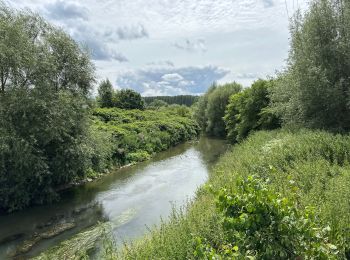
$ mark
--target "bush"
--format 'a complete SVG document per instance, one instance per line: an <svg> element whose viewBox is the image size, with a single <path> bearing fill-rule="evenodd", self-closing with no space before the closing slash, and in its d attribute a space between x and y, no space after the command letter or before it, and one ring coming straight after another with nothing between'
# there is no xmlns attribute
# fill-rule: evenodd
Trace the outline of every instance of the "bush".
<svg viewBox="0 0 350 260"><path fill-rule="evenodd" d="M147 151L136 151L138 152L129 153L126 158L127 158L127 161L132 162L138 162L145 161L151 158L150 157L150 156Z"/></svg>
<svg viewBox="0 0 350 260"><path fill-rule="evenodd" d="M0 148L0 180L1 184L0 193L2 199L0 207L10 211L23 208L33 203L42 203L51 200L56 197L54 192L57 187L83 177L90 163L86 143L88 124L86 109L81 109L86 102L83 98L79 98L67 91L61 91L57 93L46 92L38 88L30 90L13 90L0 97L3 108L1 115L3 119L1 127L3 133Z"/></svg>
<svg viewBox="0 0 350 260"><path fill-rule="evenodd" d="M181 106L172 107L172 106L155 111L153 110L125 110L117 108L101 108L95 109L93 114L95 118L94 123L94 127L104 135L110 136L112 140L113 152L111 156L115 164L122 165L126 163L141 161L147 159L155 153L162 151L170 147L198 136L199 132L198 126L195 121L189 118L189 108Z"/></svg>
<svg viewBox="0 0 350 260"><path fill-rule="evenodd" d="M330 226L329 237L340 251L340 255L349 254L350 228L350 206L348 202L350 198L350 193L346 187L350 184L349 152L350 146L350 136L335 135L321 131L302 130L294 133L286 131L259 132L246 139L242 144L235 147L232 152L223 157L218 167L219 174L213 183L215 189L219 189L223 183L227 182L227 178L234 179L255 174L264 180L269 180L269 187L289 199L295 199L299 208L313 207L318 218L323 226ZM226 176L220 172L229 172L234 169L233 174ZM230 182L235 187L234 183Z"/></svg>
<svg viewBox="0 0 350 260"><path fill-rule="evenodd" d="M241 92L231 96L226 110L224 120L226 125L227 135L228 139L232 142L237 142L242 140L248 136L251 131L266 129L274 129L280 126L278 118L267 110L270 102L268 90L273 83L273 81L259 80L254 82L250 88L245 89Z"/></svg>
<svg viewBox="0 0 350 260"><path fill-rule="evenodd" d="M330 228L319 228L316 224L316 219L311 209L306 209L304 212L295 206L295 201L285 198L271 191L266 183L256 178L250 176L246 179L238 179L236 185L237 188L228 190L223 188L217 192L217 206L223 217L223 225L226 232L227 245L221 245L215 251L224 256L230 255L233 257L241 256L258 258L259 259L294 259L298 258L309 259L315 258L320 259L335 259L337 252L336 246L330 244L327 235Z"/></svg>

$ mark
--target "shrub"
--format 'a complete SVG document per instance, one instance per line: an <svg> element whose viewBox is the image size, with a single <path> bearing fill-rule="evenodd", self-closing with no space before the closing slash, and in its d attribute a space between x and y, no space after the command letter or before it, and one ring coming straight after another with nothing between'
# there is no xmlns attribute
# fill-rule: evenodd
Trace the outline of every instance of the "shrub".
<svg viewBox="0 0 350 260"><path fill-rule="evenodd" d="M231 96L226 110L224 120L226 125L227 135L228 139L232 142L237 142L243 140L252 131L267 129L274 129L280 126L278 118L267 110L270 100L268 96L268 90L273 81L259 80L254 82L250 88L246 88L241 92Z"/></svg>
<svg viewBox="0 0 350 260"><path fill-rule="evenodd" d="M337 247L330 244L327 234L330 229L329 227L323 229L318 227L312 210L308 209L304 212L295 206L295 202L271 191L266 183L256 178L250 176L246 179L237 179L236 189L222 189L217 192L217 206L219 210L223 215L223 225L227 233L226 237L227 245L221 245L217 253L227 255L227 248L231 247L231 251L232 256L238 256L255 257L259 259L288 259L297 258L310 259L314 258L321 259L336 259Z"/></svg>
<svg viewBox="0 0 350 260"><path fill-rule="evenodd" d="M195 121L189 118L189 108L181 106L177 106L174 108L171 106L157 111L151 110L127 110L116 108L101 108L95 109L93 114L95 118L94 122L95 128L111 137L112 141L113 151L114 151L112 156L114 163L121 165L130 162L135 162L148 159L153 154L162 151L181 142L197 137L199 132L198 126Z"/></svg>

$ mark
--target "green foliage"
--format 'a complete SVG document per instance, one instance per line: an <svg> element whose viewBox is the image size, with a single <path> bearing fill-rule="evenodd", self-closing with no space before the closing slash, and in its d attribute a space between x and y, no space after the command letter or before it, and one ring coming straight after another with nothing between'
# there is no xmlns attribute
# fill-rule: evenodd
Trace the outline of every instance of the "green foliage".
<svg viewBox="0 0 350 260"><path fill-rule="evenodd" d="M313 207L317 218L323 226L330 226L329 236L332 242L336 244L342 255L349 251L350 229L350 206L349 202L350 194L347 188L350 183L349 157L348 152L350 148L350 137L332 134L320 131L307 131L303 130L295 133L284 131L258 132L250 137L240 145L236 146L233 151L224 157L218 167L218 172L235 171L228 177L233 179L244 177L254 174L265 180L269 179L269 187L282 194L285 198L296 200L299 208ZM214 190L218 189L227 178L223 173L213 184Z"/></svg>
<svg viewBox="0 0 350 260"><path fill-rule="evenodd" d="M179 95L175 96L158 96L144 97L145 102L149 107L155 101L162 101L170 105L173 104L189 106L191 106L196 102L198 101L199 97L200 96L186 95Z"/></svg>
<svg viewBox="0 0 350 260"><path fill-rule="evenodd" d="M225 125L223 118L225 114L226 107L228 103L230 96L242 90L242 86L236 83L229 83L231 84L226 84L222 86L218 86L208 97L208 102L205 114L207 119L207 123L206 132L209 135L214 136L218 136L222 137L226 136L226 132Z"/></svg>
<svg viewBox="0 0 350 260"><path fill-rule="evenodd" d="M77 43L72 40L68 35L59 29L50 25L39 16L26 10L17 11L9 8L0 2L0 94L15 88L29 88L33 86L42 85L49 86L56 91L61 90L68 90L76 92L83 92L85 95L90 89L94 80L93 69L94 69L87 52L82 50Z"/></svg>
<svg viewBox="0 0 350 260"><path fill-rule="evenodd" d="M131 89L124 89L117 91L114 90L112 85L110 81L107 79L101 82L98 89L98 93L99 95L97 99L100 107L103 108L108 108L115 107L123 109L139 109L143 110L145 106L144 105L144 101L140 94Z"/></svg>
<svg viewBox="0 0 350 260"><path fill-rule="evenodd" d="M350 108L349 104L350 78L350 28L349 24L350 18L350 5L349 1L316 0L311 2L309 10L303 16L299 13L295 17L291 27L291 48L287 70L279 76L276 87L272 89L272 107L277 114L281 116L285 125L301 125L306 127L326 129L338 131L348 131L350 127Z"/></svg>
<svg viewBox="0 0 350 260"><path fill-rule="evenodd" d="M326 234L331 228L320 229L315 223L316 219L311 209L306 208L305 212L301 211L295 206L295 202L271 191L267 184L251 176L246 179L238 179L234 189L229 190L225 189L219 190L217 204L219 211L223 213L223 224L226 231L227 229L227 241L231 244L237 246L235 251L239 250L242 255L255 257L261 259L290 259L300 257L304 259L336 259L336 246L330 244ZM234 252L234 256L238 253Z"/></svg>
<svg viewBox="0 0 350 260"><path fill-rule="evenodd" d="M224 124L223 118L225 114L226 107L229 101L230 96L237 93L241 91L242 86L236 83L231 83L220 86L214 85L209 88L206 94L199 99L195 114L196 119L201 128L207 135L221 137L225 137L226 135L225 122Z"/></svg>
<svg viewBox="0 0 350 260"><path fill-rule="evenodd" d="M211 93L217 88L217 85L214 83L213 85L209 87L209 88L205 94L199 98L198 102L195 107L195 112L194 116L196 120L199 125L202 132L205 133L205 131L207 127L207 122L206 111L208 103L208 98Z"/></svg>
<svg viewBox="0 0 350 260"><path fill-rule="evenodd" d="M173 108L173 106L159 110L125 110L117 108L99 108L94 110L93 114L95 117L93 126L106 136L110 136L112 140L113 152L111 156L114 164L122 165L128 163L146 160L155 153L159 152L184 141L189 140L199 135L199 130L197 125L193 120L189 118L189 108L181 106Z"/></svg>
<svg viewBox="0 0 350 260"><path fill-rule="evenodd" d="M102 107L113 107L113 99L114 91L111 83L107 78L106 80L101 82L98 89L98 102L101 108Z"/></svg>
<svg viewBox="0 0 350 260"><path fill-rule="evenodd" d="M87 141L89 132L87 95L94 80L92 64L87 53L80 48L70 37L59 29L50 25L37 15L26 11L14 11L0 3L0 35L0 78L1 82L0 97L0 203L0 208L9 211L20 209L34 203L43 203L57 198L56 188L77 178L82 178L88 168L92 167L91 154Z"/></svg>
<svg viewBox="0 0 350 260"><path fill-rule="evenodd" d="M49 201L53 198L49 194L54 194L54 187L67 183L76 178L83 176L85 171L89 164L89 158L86 152L86 146L85 139L87 135L88 124L86 115L87 111L81 107L85 104L84 98L80 99L69 92L63 91L58 92L42 91L43 87L30 90L23 89L13 90L3 94L1 98L3 123L0 127L3 133L0 142L0 162L1 174L0 204L2 208L13 210L22 208L33 202L38 203Z"/></svg>
<svg viewBox="0 0 350 260"><path fill-rule="evenodd" d="M134 162L138 162L145 161L149 159L150 159L150 154L146 151L138 151L136 152L132 152L128 154L126 158L128 160L126 161Z"/></svg>
<svg viewBox="0 0 350 260"><path fill-rule="evenodd" d="M140 94L131 89L123 89L121 90L116 92L114 99L114 106L123 109L138 109L143 110L144 108L144 102Z"/></svg>
<svg viewBox="0 0 350 260"><path fill-rule="evenodd" d="M279 122L278 118L267 110L270 101L268 95L268 90L273 81L259 80L254 82L250 88L246 88L241 92L231 96L226 111L224 119L226 126L228 139L232 142L237 142L243 140L252 131L266 129L274 129L279 127Z"/></svg>

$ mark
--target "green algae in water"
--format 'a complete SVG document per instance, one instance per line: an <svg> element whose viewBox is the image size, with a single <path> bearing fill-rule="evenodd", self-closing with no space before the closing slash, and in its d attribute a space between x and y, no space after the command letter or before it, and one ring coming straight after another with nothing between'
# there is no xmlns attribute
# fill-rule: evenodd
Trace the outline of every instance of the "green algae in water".
<svg viewBox="0 0 350 260"><path fill-rule="evenodd" d="M36 260L45 260L60 259L64 260L83 259L87 259L87 252L95 247L97 241L105 234L107 230L112 230L112 229L125 224L131 220L136 214L136 209L128 209L120 214L120 215L111 221L106 222L97 224L85 231L80 233L52 248L44 252L37 257L33 258Z"/></svg>

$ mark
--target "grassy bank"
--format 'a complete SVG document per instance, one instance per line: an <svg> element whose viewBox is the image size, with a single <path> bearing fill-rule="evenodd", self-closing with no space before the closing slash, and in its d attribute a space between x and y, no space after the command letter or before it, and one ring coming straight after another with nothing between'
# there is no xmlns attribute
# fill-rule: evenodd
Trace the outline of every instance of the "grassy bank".
<svg viewBox="0 0 350 260"><path fill-rule="evenodd" d="M190 117L190 109L180 106L172 106L174 107L165 108L158 110L125 110L117 108L99 108L94 110L93 115L93 127L96 134L103 137L103 141L107 138L107 142L100 142L105 148L107 152L104 156L109 160L112 165L120 166L146 160L156 153L167 149L180 143L194 138L199 135L199 131L197 123Z"/></svg>
<svg viewBox="0 0 350 260"><path fill-rule="evenodd" d="M350 192L348 188L350 184L350 137L332 134L320 131L303 130L295 133L284 131L257 132L240 144L235 146L221 160L213 172L207 185L199 190L196 201L187 206L186 213L180 211L174 212L168 223L164 223L149 233L145 238L130 245L125 246L122 251L107 254L105 258L137 259L225 259L251 257L259 259L313 258L324 259L343 259L349 252L350 230Z"/></svg>

